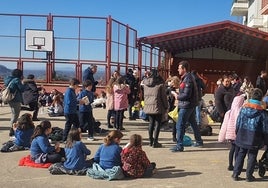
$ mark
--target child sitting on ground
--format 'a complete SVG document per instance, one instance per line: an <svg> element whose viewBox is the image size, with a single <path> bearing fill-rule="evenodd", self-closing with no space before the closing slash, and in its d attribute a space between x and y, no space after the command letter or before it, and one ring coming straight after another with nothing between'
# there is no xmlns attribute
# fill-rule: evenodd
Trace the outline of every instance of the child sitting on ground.
<svg viewBox="0 0 268 188"><path fill-rule="evenodd" d="M121 153L122 149L119 145L122 137L123 137L123 134L118 130L112 130L104 139L104 144L101 144L96 153L94 157L94 162L92 167L87 170L87 175L93 178L100 179L106 179L110 180L115 179L123 179L124 177L121 167L122 165L120 153Z"/></svg>
<svg viewBox="0 0 268 188"><path fill-rule="evenodd" d="M61 95L56 95L55 97L54 95L53 101L51 105L48 109L48 115L51 117L63 116L64 115L63 110L63 99Z"/></svg>
<svg viewBox="0 0 268 188"><path fill-rule="evenodd" d="M52 146L49 142L48 136L52 131L51 122L47 120L43 120L35 129L32 137L32 141L30 149L31 155L31 160L35 162L36 163L52 163L61 162L62 158L66 157L65 156L64 148L60 148L60 144L56 142L55 146Z"/></svg>
<svg viewBox="0 0 268 188"><path fill-rule="evenodd" d="M154 168L155 170L156 164L154 163L150 163L150 162L146 154L142 149L142 139L141 135L136 134L132 134L134 135L131 135L129 143L123 149L121 153L122 167L124 173L126 177L137 178L144 177L148 177L152 176L153 172Z"/></svg>
<svg viewBox="0 0 268 188"><path fill-rule="evenodd" d="M66 144L65 149L66 160L64 163L64 167L69 170L80 170L91 167L92 165L92 163L88 160L85 159L88 157L86 156L91 154L91 152L81 140L81 132L78 130L80 129L72 128L69 133L68 135Z"/></svg>
<svg viewBox="0 0 268 188"><path fill-rule="evenodd" d="M9 152L23 150L30 148L31 142L31 137L33 134L35 126L32 120L32 115L28 113L26 113L22 115L21 116L18 120L18 122L13 124L13 128L15 135L15 140L6 142L0 151L4 152Z"/></svg>

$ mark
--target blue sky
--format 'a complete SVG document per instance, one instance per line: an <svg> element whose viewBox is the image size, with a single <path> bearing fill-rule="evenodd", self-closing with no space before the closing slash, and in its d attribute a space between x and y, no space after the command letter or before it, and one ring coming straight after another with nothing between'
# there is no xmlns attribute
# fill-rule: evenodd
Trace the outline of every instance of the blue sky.
<svg viewBox="0 0 268 188"><path fill-rule="evenodd" d="M44 14L46 15L50 13L56 15L81 16L106 17L110 15L116 20L128 25L138 31L138 37L146 36L156 34L182 29L195 26L217 22L227 20L238 22L238 17L230 16L230 12L232 4L232 0L152 0L0 0L0 13L17 14Z"/></svg>

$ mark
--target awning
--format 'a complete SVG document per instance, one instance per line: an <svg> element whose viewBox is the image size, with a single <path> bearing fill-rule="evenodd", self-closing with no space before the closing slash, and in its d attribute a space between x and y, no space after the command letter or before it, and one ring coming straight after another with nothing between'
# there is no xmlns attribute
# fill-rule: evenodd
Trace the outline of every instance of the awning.
<svg viewBox="0 0 268 188"><path fill-rule="evenodd" d="M259 60L266 60L268 55L268 33L233 22L229 21L220 22L194 27L184 29L165 33L148 36L139 38L137 42L149 45L152 47L157 47L162 50L170 52L174 55L179 53L206 48L213 47L221 49L237 54Z"/></svg>

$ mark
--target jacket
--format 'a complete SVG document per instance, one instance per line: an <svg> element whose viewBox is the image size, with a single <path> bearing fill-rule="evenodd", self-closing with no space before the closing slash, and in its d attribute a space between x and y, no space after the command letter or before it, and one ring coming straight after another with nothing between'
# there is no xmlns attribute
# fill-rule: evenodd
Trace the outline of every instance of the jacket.
<svg viewBox="0 0 268 188"><path fill-rule="evenodd" d="M179 94L177 98L178 100L178 108L185 108L185 109L189 108L193 108L197 106L198 104L198 90L197 85L195 81L195 79L190 72L188 72L181 78L181 82L179 86Z"/></svg>
<svg viewBox="0 0 268 188"><path fill-rule="evenodd" d="M124 85L115 85L113 86L114 96L114 110L123 110L128 108L129 101L128 100L128 95L130 92L130 88L128 86Z"/></svg>
<svg viewBox="0 0 268 188"><path fill-rule="evenodd" d="M38 100L39 94L39 90L40 92L41 88L38 88L34 80L28 79L24 81L25 85L25 89L22 95L23 95L23 104L27 105L32 102L37 102Z"/></svg>
<svg viewBox="0 0 268 188"><path fill-rule="evenodd" d="M45 135L41 135L36 137L32 140L32 141L30 149L31 155L32 160L36 160L40 155L41 154L47 154L45 153L51 154L55 152L55 147L50 144L47 136Z"/></svg>
<svg viewBox="0 0 268 188"><path fill-rule="evenodd" d="M72 147L70 148L65 147L65 152L66 160L64 163L64 167L70 170L81 170L86 167L86 156L91 154L91 152L85 145L85 144L80 141L75 141Z"/></svg>
<svg viewBox="0 0 268 188"><path fill-rule="evenodd" d="M142 149L142 147L133 147L129 148L124 148L122 152L121 151L122 168L125 173L129 176L134 178L138 178L143 176L146 170L150 165L150 162L146 154Z"/></svg>
<svg viewBox="0 0 268 188"><path fill-rule="evenodd" d="M77 98L75 92L75 90L74 89L69 87L65 92L64 99L64 114L76 114L77 112Z"/></svg>
<svg viewBox="0 0 268 188"><path fill-rule="evenodd" d="M14 99L9 102L18 102L23 103L23 99L22 95L23 91L24 93L25 85L22 84L21 79L17 78L18 77L8 76L4 81L4 85L7 86L11 81L10 87L10 91L13 93L17 92L16 93Z"/></svg>
<svg viewBox="0 0 268 188"><path fill-rule="evenodd" d="M225 87L222 85L220 85L217 89L215 93L215 105L216 109L219 114L224 114L229 110L230 110L233 99L235 96L235 92L232 86L226 87Z"/></svg>
<svg viewBox="0 0 268 188"><path fill-rule="evenodd" d="M168 101L166 93L166 88L163 81L161 77L151 77L144 79L143 84L144 82L144 112L147 114L162 114L166 112L168 108Z"/></svg>
<svg viewBox="0 0 268 188"><path fill-rule="evenodd" d="M92 111L92 107L91 104L94 100L94 96L93 92L89 91L85 89L83 89L79 94L77 98L79 100L80 100L84 97L87 96L89 101L89 104L88 105L84 104L79 104L79 112L88 112Z"/></svg>
<svg viewBox="0 0 268 188"><path fill-rule="evenodd" d="M240 96L236 96L233 101L231 107L232 108L225 113L223 123L222 123L218 138L219 143L220 142L223 142L227 140L231 140L234 141L236 137L235 131L237 118L242 107L244 103L245 99L244 95L238 95Z"/></svg>
<svg viewBox="0 0 268 188"><path fill-rule="evenodd" d="M267 113L262 107L260 101L250 99L248 103L243 106L237 119L236 130L236 137L235 144L239 147L247 149L259 149L265 145L263 144L267 144L268 130L268 118Z"/></svg>

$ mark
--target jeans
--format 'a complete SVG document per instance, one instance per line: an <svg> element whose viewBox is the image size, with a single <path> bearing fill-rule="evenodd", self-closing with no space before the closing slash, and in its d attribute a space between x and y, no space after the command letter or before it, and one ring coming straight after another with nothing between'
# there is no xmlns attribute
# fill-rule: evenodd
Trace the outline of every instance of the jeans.
<svg viewBox="0 0 268 188"><path fill-rule="evenodd" d="M183 149L183 138L185 134L186 123L190 123L191 126L194 133L194 136L197 143L202 144L203 144L203 141L201 137L199 129L197 125L196 120L195 107L191 108L183 109L179 109L178 116L178 120L176 125L177 133L177 148L179 149Z"/></svg>
<svg viewBox="0 0 268 188"><path fill-rule="evenodd" d="M155 144L157 144L161 126L162 115L160 114L148 114L149 120L149 127L148 131L149 135L150 145Z"/></svg>
<svg viewBox="0 0 268 188"><path fill-rule="evenodd" d="M256 163L256 159L258 154L258 149L252 149L239 148L239 149L235 163L233 174L235 176L239 176L241 174L243 167L245 157L248 153L247 167L246 172L246 177L250 177L252 176L254 172L254 168Z"/></svg>
<svg viewBox="0 0 268 188"><path fill-rule="evenodd" d="M65 125L63 136L63 141L66 141L67 137L69 132L72 127L72 124L75 128L79 129L77 128L80 128L80 124L78 114L64 114L66 120Z"/></svg>
<svg viewBox="0 0 268 188"><path fill-rule="evenodd" d="M200 127L202 122L201 115L201 107L202 103L203 102L199 101L197 106L196 107L195 112L196 110L196 122L200 129Z"/></svg>
<svg viewBox="0 0 268 188"><path fill-rule="evenodd" d="M80 126L81 130L86 131L84 130L88 130L88 137L93 137L94 135L94 123L92 111L88 111L90 112L79 112L79 118Z"/></svg>
<svg viewBox="0 0 268 188"><path fill-rule="evenodd" d="M14 135L13 124L16 123L20 114L21 108L21 103L19 102L9 102L9 105L11 109L11 117L10 124L11 128L10 131L9 136L13 136Z"/></svg>

